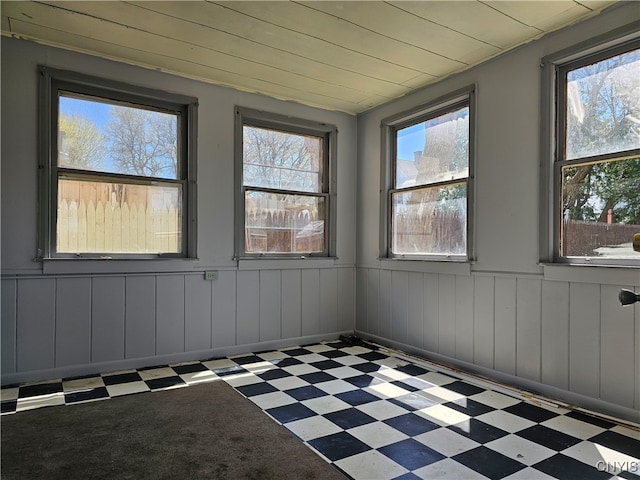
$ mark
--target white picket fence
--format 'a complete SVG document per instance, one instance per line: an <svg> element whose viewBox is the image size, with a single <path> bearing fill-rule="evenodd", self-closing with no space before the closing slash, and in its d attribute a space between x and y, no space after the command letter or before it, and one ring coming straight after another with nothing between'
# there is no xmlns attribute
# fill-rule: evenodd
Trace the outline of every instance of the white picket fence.
<svg viewBox="0 0 640 480"><path fill-rule="evenodd" d="M61 200L58 205L57 226L57 253L179 253L182 247L180 211L172 206L152 209L143 205L128 205L125 201L122 205L112 202L95 204L92 200L87 204L82 200L78 202L74 200Z"/></svg>

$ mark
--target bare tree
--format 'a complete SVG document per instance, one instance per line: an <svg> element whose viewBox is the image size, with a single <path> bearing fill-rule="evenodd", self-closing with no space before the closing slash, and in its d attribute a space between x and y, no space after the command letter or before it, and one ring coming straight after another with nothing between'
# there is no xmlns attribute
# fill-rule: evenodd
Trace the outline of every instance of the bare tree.
<svg viewBox="0 0 640 480"><path fill-rule="evenodd" d="M110 152L114 165L120 173L132 175L148 176L168 178L177 178L177 116L172 114L121 106L111 106L110 119L107 125L107 135L110 140Z"/></svg>
<svg viewBox="0 0 640 480"><path fill-rule="evenodd" d="M243 140L244 170L244 181L245 185L313 192L317 191L319 183L320 140L314 137L310 137L267 129L245 126Z"/></svg>

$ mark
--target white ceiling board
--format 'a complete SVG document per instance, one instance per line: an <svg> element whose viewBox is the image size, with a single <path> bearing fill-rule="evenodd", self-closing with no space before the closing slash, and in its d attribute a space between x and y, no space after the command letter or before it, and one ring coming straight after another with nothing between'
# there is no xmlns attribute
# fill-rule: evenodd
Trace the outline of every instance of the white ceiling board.
<svg viewBox="0 0 640 480"><path fill-rule="evenodd" d="M557 1L541 1L537 0L531 1L524 0L522 1L488 1L487 5L525 24L539 29L543 31L553 28L563 26L569 23L574 19L578 19L592 12L592 10L578 3L569 0Z"/></svg>
<svg viewBox="0 0 640 480"><path fill-rule="evenodd" d="M118 9L111 8L106 3L95 6L86 2L68 2L64 6L78 12L99 16L119 27L123 26L137 30L141 33L147 32L150 52L154 50L156 41L154 31L168 32L161 36L178 40L182 43L205 48L236 59L243 59L314 80L323 79L328 84L355 90L366 96L375 95L384 98L393 98L407 93L409 88L396 83L365 76L360 73L336 67L328 63L319 62L309 58L271 47L236 34L230 34L215 28L125 3ZM235 68L212 56L207 64L227 70ZM176 5L169 2L162 2L169 6ZM190 58L186 51L185 61ZM220 45L228 46L221 50Z"/></svg>
<svg viewBox="0 0 640 480"><path fill-rule="evenodd" d="M463 8L452 8L450 1L400 1L391 3L392 5L443 26L472 37L501 49L507 48L513 45L514 40L526 40L543 32L539 29L526 25L498 11L483 3L477 2L466 2Z"/></svg>
<svg viewBox="0 0 640 480"><path fill-rule="evenodd" d="M518 1L359 1L355 2L291 1L146 1L132 2L110 1L3 1L0 5L2 35L26 39L141 66L312 106L356 114L486 60L543 34L592 15L615 2L606 0Z"/></svg>
<svg viewBox="0 0 640 480"><path fill-rule="evenodd" d="M498 49L490 45L402 10L384 2L375 3L373 7L366 2L328 2L318 1L304 3L310 7L333 15L337 15L355 24L384 36L422 49L444 58L466 64L465 58L474 58L490 56L498 53Z"/></svg>
<svg viewBox="0 0 640 480"><path fill-rule="evenodd" d="M228 54L186 43L156 34L149 34L145 32L91 17L82 16L81 22L76 18L82 14L67 11L56 8L42 7L33 8L27 4L20 10L31 18L30 24L41 25L51 22L59 26L60 30L76 35L111 43L121 47L134 46L145 52L206 66L214 66L224 71L234 72L246 78L242 87L255 90L252 80L264 78L280 86L295 85L302 91L310 91L340 100L348 100L356 103L364 100L371 95L358 90L333 84L323 81L322 77L316 78L288 72L264 63L253 62Z"/></svg>
<svg viewBox="0 0 640 480"><path fill-rule="evenodd" d="M246 77L237 74L202 65L192 63L125 47L124 51L129 59L128 63L171 73L177 68L184 77L208 82L215 77L217 84L228 86L244 91L259 93L266 91L270 91L273 98L284 100L292 100L292 96L295 95L305 99L304 104L321 108L350 112L358 111L363 107L358 102L339 100L312 92L300 91L292 92L291 87L278 85L265 80L251 79L251 86L247 85ZM63 46L71 42L76 46L75 51L88 53L99 51L104 52L102 56L109 59L122 61L122 47L105 42L85 37L80 37L64 31L44 28L19 20L14 20L24 33L26 38L32 38L43 31L47 34L48 43L54 46Z"/></svg>
<svg viewBox="0 0 640 480"><path fill-rule="evenodd" d="M426 73L436 77L444 75L454 69L466 66L462 62L451 60L414 46L384 36L361 27L343 19L319 11L301 4L282 2L272 2L233 1L221 3L224 7L267 21L277 26L299 32L312 38L321 39L328 43L335 44L364 55L366 60L379 61L391 68L396 65L411 69L416 73ZM363 2L369 5L377 5L382 2Z"/></svg>

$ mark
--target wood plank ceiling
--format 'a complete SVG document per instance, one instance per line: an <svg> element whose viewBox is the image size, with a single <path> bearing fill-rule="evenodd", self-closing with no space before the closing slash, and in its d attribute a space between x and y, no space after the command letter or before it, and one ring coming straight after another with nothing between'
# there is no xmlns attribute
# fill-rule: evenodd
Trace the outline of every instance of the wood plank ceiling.
<svg viewBox="0 0 640 480"><path fill-rule="evenodd" d="M323 108L357 114L484 61L547 33L596 14L615 2L603 0L517 1L312 1L308 2L274 1L143 1L139 2L85 1L4 1L0 3L2 35L22 38L164 71L212 83Z"/></svg>

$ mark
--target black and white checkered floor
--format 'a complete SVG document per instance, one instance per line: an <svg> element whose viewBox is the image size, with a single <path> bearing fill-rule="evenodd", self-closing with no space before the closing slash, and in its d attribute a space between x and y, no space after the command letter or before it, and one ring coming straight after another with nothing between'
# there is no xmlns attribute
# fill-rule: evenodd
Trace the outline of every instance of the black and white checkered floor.
<svg viewBox="0 0 640 480"><path fill-rule="evenodd" d="M640 478L640 432L630 426L545 404L537 405L498 391L469 377L409 362L385 352L338 341L293 348L159 367L110 373L97 376L2 388L2 414L9 414L47 406L107 399L122 395L181 387L216 380L226 381L349 477L356 479L570 479Z"/></svg>

